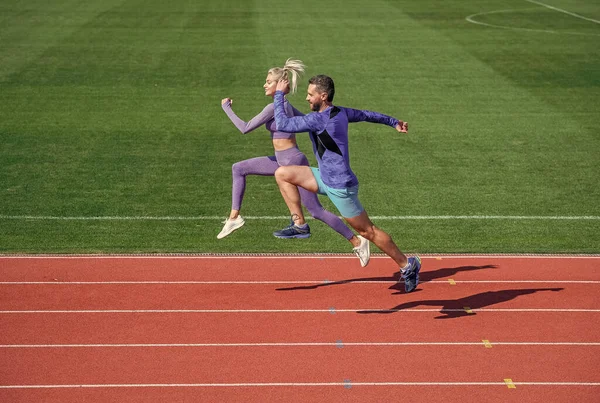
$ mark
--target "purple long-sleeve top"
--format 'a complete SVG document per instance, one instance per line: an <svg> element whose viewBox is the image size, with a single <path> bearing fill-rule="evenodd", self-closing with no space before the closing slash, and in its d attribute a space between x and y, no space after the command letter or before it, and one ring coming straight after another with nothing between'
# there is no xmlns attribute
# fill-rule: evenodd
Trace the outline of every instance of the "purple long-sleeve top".
<svg viewBox="0 0 600 403"><path fill-rule="evenodd" d="M232 122L242 134L246 134L263 125L270 133L272 139L290 139L295 138L295 132L288 132L278 131L274 119L274 107L273 103L268 104L260 113L247 122L244 121L237 116L233 111L231 107L231 103L229 101L221 105L223 109ZM296 109L284 98L283 105L285 116L304 116L304 114Z"/></svg>
<svg viewBox="0 0 600 403"><path fill-rule="evenodd" d="M323 182L331 188L340 189L358 185L358 179L350 167L348 143L348 124L356 122L367 122L385 124L394 128L400 122L392 117L375 112L364 110L359 110L336 106L331 106L320 112L314 112L304 116L290 117L285 113L285 99L283 91L276 91L274 98L275 118L276 126L279 131L296 133L309 132L313 146L313 150L317 160Z"/></svg>

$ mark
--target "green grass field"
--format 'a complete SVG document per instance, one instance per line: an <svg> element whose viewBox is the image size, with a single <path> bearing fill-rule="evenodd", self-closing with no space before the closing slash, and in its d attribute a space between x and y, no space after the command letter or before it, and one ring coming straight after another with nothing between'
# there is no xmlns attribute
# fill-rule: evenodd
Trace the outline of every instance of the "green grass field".
<svg viewBox="0 0 600 403"><path fill-rule="evenodd" d="M325 225L310 220L314 236L303 241L274 239L271 233L287 224L287 219L249 219L243 228L223 240L215 239L231 206L231 165L239 160L273 153L267 132L263 128L243 137L220 109L220 99L231 96L236 114L248 121L270 101L261 90L267 70L294 56L309 65L297 94L289 98L300 110L309 112L304 98L307 78L321 72L335 78L337 105L378 111L410 122L410 133L402 136L389 127L362 123L350 127L352 165L361 183L361 201L371 216L388 218L373 219L407 252L600 253L600 10L597 0L481 0L364 1L350 0L284 2L267 0L190 1L124 0L81 1L69 0L4 0L0 5L0 253L255 252L349 252L349 244ZM253 217L283 217L288 214L273 178L250 177L242 214ZM299 145L314 163L308 136L299 134Z"/></svg>

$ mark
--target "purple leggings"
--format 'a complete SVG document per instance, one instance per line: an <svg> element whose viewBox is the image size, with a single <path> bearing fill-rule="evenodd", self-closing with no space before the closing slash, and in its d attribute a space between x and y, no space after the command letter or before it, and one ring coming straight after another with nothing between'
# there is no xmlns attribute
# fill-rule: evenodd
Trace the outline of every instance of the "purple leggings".
<svg viewBox="0 0 600 403"><path fill-rule="evenodd" d="M309 166L308 159L296 146L282 151L276 151L274 156L253 158L235 163L232 167L233 186L232 191L232 210L240 210L245 191L247 175L273 176L278 167L290 165ZM348 240L354 236L353 232L348 228L338 216L324 209L318 199L317 194L311 192L301 187L298 187L302 203L311 215L315 218L325 223Z"/></svg>

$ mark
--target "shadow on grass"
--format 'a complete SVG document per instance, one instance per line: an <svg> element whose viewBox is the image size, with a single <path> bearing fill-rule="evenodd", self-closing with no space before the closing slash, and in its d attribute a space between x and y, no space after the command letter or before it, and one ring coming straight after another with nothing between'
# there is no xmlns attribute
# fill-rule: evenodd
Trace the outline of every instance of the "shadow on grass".
<svg viewBox="0 0 600 403"><path fill-rule="evenodd" d="M467 313L466 306L472 310L479 309L514 299L520 296L537 293L537 292L548 291L557 292L563 290L563 288L538 288L536 289L513 289L497 291L490 291L481 293L454 300L434 300L412 301L401 304L393 308L384 310L379 310L357 311L361 314L390 314L409 309L415 308L421 306L430 306L441 307L440 312L443 315L435 317L435 319L449 319L470 316L474 316L476 313Z"/></svg>

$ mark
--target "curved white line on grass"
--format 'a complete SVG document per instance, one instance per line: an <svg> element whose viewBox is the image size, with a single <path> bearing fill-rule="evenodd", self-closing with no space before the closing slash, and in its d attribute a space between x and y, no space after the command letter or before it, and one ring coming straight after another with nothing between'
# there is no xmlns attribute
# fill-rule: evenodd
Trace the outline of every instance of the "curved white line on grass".
<svg viewBox="0 0 600 403"><path fill-rule="evenodd" d="M11 220L34 220L81 221L100 221L104 220L109 221L202 221L223 220L222 216L44 216L22 215L0 215L0 219ZM376 220L600 220L600 216L592 215L568 216L537 216L515 215L407 215L403 216L371 216L370 218ZM248 220L289 220L289 216L243 216ZM313 220L313 216L306 219Z"/></svg>
<svg viewBox="0 0 600 403"><path fill-rule="evenodd" d="M568 15L588 21L598 24L600 24L600 21L582 16L559 8L554 7L538 1L532 0L524 0L534 4L540 5L549 9L564 13Z"/></svg>
<svg viewBox="0 0 600 403"><path fill-rule="evenodd" d="M471 23L484 26L517 31L536 32L555 34L577 35L584 36L600 36L600 34L587 33L571 32L567 32L548 30L527 28L506 26L487 23L475 20L474 18L480 16L492 14L503 13L508 13L521 11L528 10L532 10L532 8L526 8L522 9L516 9L496 10L492 11L473 14L469 16L465 17L465 20Z"/></svg>

